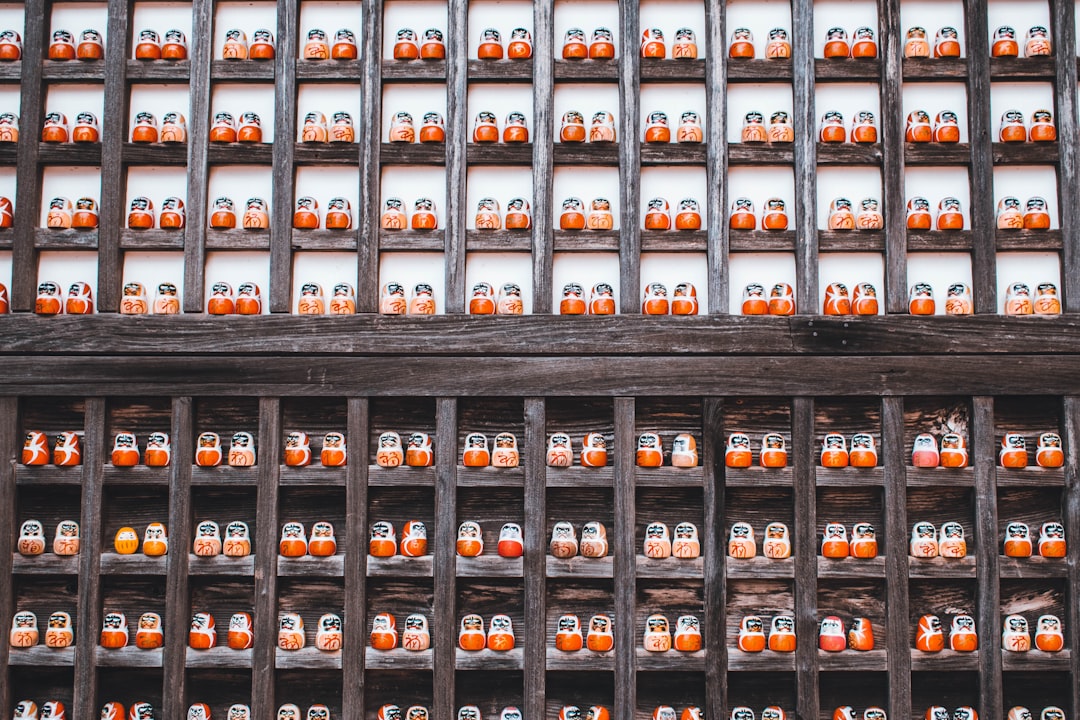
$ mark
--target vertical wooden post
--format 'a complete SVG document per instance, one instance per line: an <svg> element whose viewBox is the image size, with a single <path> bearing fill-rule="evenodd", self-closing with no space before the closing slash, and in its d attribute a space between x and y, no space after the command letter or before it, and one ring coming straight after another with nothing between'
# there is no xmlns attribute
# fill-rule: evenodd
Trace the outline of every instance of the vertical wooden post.
<svg viewBox="0 0 1080 720"><path fill-rule="evenodd" d="M903 397L887 397L882 399L881 410L882 453L884 460L884 491L886 554L885 558L886 596L886 642L889 691L888 712L895 717L903 717L911 710L911 688L910 684L911 660L908 631L908 556L906 552L907 513L906 468L904 453L904 416Z"/></svg>
<svg viewBox="0 0 1080 720"><path fill-rule="evenodd" d="M1080 537L1080 449L1080 397L1071 395L1063 398L1063 442L1066 449L1065 480L1062 514L1066 537ZM1067 627L1080 628L1080 544L1071 541L1068 545L1068 582L1065 600L1066 614L1063 620ZM1069 706L1074 714L1080 709L1080 636L1074 631L1071 635L1070 684L1071 693Z"/></svg>
<svg viewBox="0 0 1080 720"><path fill-rule="evenodd" d="M191 526L192 506L191 493L192 459L194 454L193 406L191 397L173 398L170 433L173 445L173 458L169 470L169 527L174 543L173 552L168 555L166 585L166 610L164 620L166 636L163 651L164 697L163 710L165 720L184 720L186 713L186 654L191 613L190 607L188 538L192 537Z"/></svg>
<svg viewBox="0 0 1080 720"><path fill-rule="evenodd" d="M277 5L277 50L274 57L275 79L275 102L274 135L272 149L272 187L270 237L270 267L269 308L271 313L289 313L291 309L292 279L292 217L295 179L294 152L297 135L297 96L296 67L298 52L299 13L298 0L278 0Z"/></svg>
<svg viewBox="0 0 1080 720"><path fill-rule="evenodd" d="M524 577L525 616L527 620L524 641L524 679L525 717L543 718L545 714L546 680L546 558L545 536L546 526L546 406L543 398L526 398L525 404Z"/></svg>
<svg viewBox="0 0 1080 720"><path fill-rule="evenodd" d="M730 234L726 211L728 201L727 122L726 3L710 0L706 5L706 32L705 43L706 77L705 87L706 103L705 134L707 143L706 174L708 191L704 210L707 218L708 310L709 314L725 314L729 312L729 257Z"/></svg>
<svg viewBox="0 0 1080 720"><path fill-rule="evenodd" d="M1054 56L1056 80L1054 90L1056 123L1060 152L1058 167L1058 204L1063 241L1062 269L1064 309L1067 313L1080 312L1080 212L1074 200L1080 193L1080 127L1077 108L1077 64L1073 52L1057 52ZM1076 48L1075 3L1071 0L1051 0L1051 37L1055 39L1058 48ZM1074 705L1074 712L1080 710L1080 706Z"/></svg>
<svg viewBox="0 0 1080 720"><path fill-rule="evenodd" d="M369 399L353 397L347 400L347 446L360 450L359 457L353 462L346 465L346 511L347 543L344 572L345 578L344 636L343 647L355 649L342 655L343 681L343 708L344 720L363 720L365 691L366 593L367 554L365 544L367 536L368 468L366 452L369 428Z"/></svg>
<svg viewBox="0 0 1080 720"><path fill-rule="evenodd" d="M456 664L456 557L455 553L457 458L457 400L453 398L437 398L436 406L435 466L436 470L434 554L434 620L432 624L433 678L434 701L432 711L432 718L450 718L455 716Z"/></svg>
<svg viewBox="0 0 1080 720"><path fill-rule="evenodd" d="M885 222L885 308L887 313L905 313L907 309L907 256L904 148L903 85L903 30L901 26L900 0L878 0L881 45L882 71L880 86L880 125L883 161L882 171L883 191L881 207Z"/></svg>
<svg viewBox="0 0 1080 720"><path fill-rule="evenodd" d="M13 562L17 530L17 498L15 478L15 466L21 446L19 437L20 423L18 398L13 397L0 397L0 578L12 578ZM0 709L13 707L12 683L9 665L10 643L0 643ZM0 590L0 618L8 618L13 616L15 609L14 583L8 580Z"/></svg>
<svg viewBox="0 0 1080 720"><path fill-rule="evenodd" d="M724 630L726 626L726 556L723 538L723 510L725 506L725 496L723 399L710 397L704 399L702 464L704 471L704 545L702 549L705 563L704 572L705 628L704 647L706 652L705 679L706 687L704 717L726 718L727 694L727 641Z"/></svg>
<svg viewBox="0 0 1080 720"><path fill-rule="evenodd" d="M985 720L1003 720L1002 665L1000 631L1000 595L998 561L998 522L996 480L996 450L994 420L994 400L990 397L973 397L972 450L974 454L975 486L975 513L978 617L976 621L979 632L979 693L982 701L981 716Z"/></svg>
<svg viewBox="0 0 1080 720"><path fill-rule="evenodd" d="M359 218L356 231L358 262L356 300L358 313L374 313L378 311L379 293L379 254L381 174L380 167L381 162L382 60L383 0L363 0L362 11L364 29L362 59L363 64L362 109L363 120L359 124L360 157Z"/></svg>
<svg viewBox="0 0 1080 720"><path fill-rule="evenodd" d="M280 465L278 460L281 456L281 407L279 398L261 397L259 401L259 455L257 463L258 476L256 546L259 550L255 558L255 601L254 614L255 638L252 656L252 717L272 717L276 711L275 686L276 675L277 573L277 553L272 551L277 545Z"/></svg>
<svg viewBox="0 0 1080 720"><path fill-rule="evenodd" d="M16 312L28 312L33 310L36 296L38 253L35 247L35 232L39 221L41 172L38 166L39 130L43 121L44 84L42 80L42 60L46 53L50 3L45 0L26 0L24 7L25 29L21 67L20 118L26 140L17 144L16 186L12 267L11 309Z"/></svg>
<svg viewBox="0 0 1080 720"><path fill-rule="evenodd" d="M819 705L818 665L817 661L818 649L817 567L816 474L814 462L814 399L805 397L795 397L792 406L792 445L794 512L795 525L793 551L794 561L797 647L795 656L796 672L797 712L801 720L812 720L818 717Z"/></svg>
<svg viewBox="0 0 1080 720"><path fill-rule="evenodd" d="M126 225L124 213L125 181L121 150L126 137L128 98L126 79L127 44L126 39L129 35L129 1L125 0L109 0L108 9L107 42L105 48L104 107L101 125L100 201L99 206L97 303L99 312L115 313L119 309L122 275L122 263L119 247L120 233Z"/></svg>
<svg viewBox="0 0 1080 720"><path fill-rule="evenodd" d="M83 455L82 459L83 489L80 523L81 545L79 556L79 581L78 614L81 636L75 644L75 661L74 672L75 684L73 716L76 720L90 720L96 716L97 679L96 658L97 643L92 641L101 625L102 611L100 566L103 524L101 519L104 492L105 400L101 398L88 398L85 405Z"/></svg>
<svg viewBox="0 0 1080 720"><path fill-rule="evenodd" d="M792 27L798 29L792 33L794 110L792 122L801 131L796 134L794 146L795 225L796 233L796 306L800 314L813 314L818 303L818 243L816 213L816 141L815 98L814 19L813 0L792 0Z"/></svg>
<svg viewBox="0 0 1080 720"><path fill-rule="evenodd" d="M641 145L640 122L640 52L639 5L636 0L620 0L619 102L618 131L620 195L619 242L620 272L619 311L623 314L640 314L640 253L641 249L640 206L640 149Z"/></svg>
<svg viewBox="0 0 1080 720"><path fill-rule="evenodd" d="M968 211L973 238L972 269L972 288L975 313L997 313L996 290L996 244L994 214L992 141L994 136L990 114L990 77L987 3L977 0L965 0L965 37L967 44L968 73L967 90L971 156L970 175L970 199Z"/></svg>
<svg viewBox="0 0 1080 720"><path fill-rule="evenodd" d="M208 159L208 142L211 87L210 74L213 42L193 42L190 49L190 62L188 134L186 221L184 227L184 269L183 312L188 313L203 313L205 274L205 246L208 217L207 209L209 172ZM212 39L214 28L214 9L212 0L192 0L192 38Z"/></svg>
<svg viewBox="0 0 1080 720"><path fill-rule="evenodd" d="M535 211L532 220L533 314L549 314L553 312L553 255L554 229L551 209L553 205L553 146L551 140L554 135L554 3L534 2L533 103L533 206Z"/></svg>
<svg viewBox="0 0 1080 720"><path fill-rule="evenodd" d="M613 711L614 718L634 718L636 704L636 636L635 617L636 595L635 547L636 479L634 457L634 438L636 422L635 398L620 397L615 399L614 510L614 526L613 565L615 620L614 634L615 660L615 699Z"/></svg>
<svg viewBox="0 0 1080 720"><path fill-rule="evenodd" d="M446 294L445 305L447 313L458 314L465 312L466 218L466 157L468 133L467 100L468 0L449 0L447 82L446 170L447 204L445 239Z"/></svg>

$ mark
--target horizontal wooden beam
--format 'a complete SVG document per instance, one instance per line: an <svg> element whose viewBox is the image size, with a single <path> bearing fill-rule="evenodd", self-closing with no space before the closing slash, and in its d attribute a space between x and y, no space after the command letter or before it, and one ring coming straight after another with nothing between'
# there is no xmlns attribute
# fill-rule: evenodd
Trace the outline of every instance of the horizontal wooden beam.
<svg viewBox="0 0 1080 720"><path fill-rule="evenodd" d="M1080 354L1080 317L1024 318L993 316L943 317L884 316L863 318L706 316L661 318L637 316L587 317L549 316L492 317L482 316L395 317L372 315L307 317L273 316L215 318L200 315L131 317L106 315L45 317L19 314L0 319L0 355L52 354L121 355L369 355L482 356L493 355L639 355L643 354L752 355L876 355L921 353L982 355L1044 353L1053 354Z"/></svg>
<svg viewBox="0 0 1080 720"><path fill-rule="evenodd" d="M1055 395L1080 393L1080 362L1072 355L941 356L919 355L834 357L734 356L700 357L610 357L576 360L564 357L363 357L277 357L180 356L171 354L156 358L89 356L29 356L7 358L0 380L0 396L55 395L105 396L130 395L388 396L493 395L594 396L634 395L719 396L771 396L995 394Z"/></svg>

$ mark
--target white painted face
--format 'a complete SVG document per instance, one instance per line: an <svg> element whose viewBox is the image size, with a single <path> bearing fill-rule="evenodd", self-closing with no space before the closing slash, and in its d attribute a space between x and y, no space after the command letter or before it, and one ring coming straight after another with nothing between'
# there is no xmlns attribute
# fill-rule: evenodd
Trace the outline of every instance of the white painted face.
<svg viewBox="0 0 1080 720"><path fill-rule="evenodd" d="M823 636L841 636L844 634L842 621L836 617L830 616L821 621L820 634Z"/></svg>
<svg viewBox="0 0 1080 720"><path fill-rule="evenodd" d="M502 526L500 533L500 540L522 540L522 532L520 526L514 523L507 523Z"/></svg>

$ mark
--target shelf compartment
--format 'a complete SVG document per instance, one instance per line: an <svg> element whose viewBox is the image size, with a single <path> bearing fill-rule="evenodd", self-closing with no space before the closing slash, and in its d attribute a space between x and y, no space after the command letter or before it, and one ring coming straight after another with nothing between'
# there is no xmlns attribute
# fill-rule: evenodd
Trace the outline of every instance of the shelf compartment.
<svg viewBox="0 0 1080 720"><path fill-rule="evenodd" d="M864 468L853 467L839 468L825 468L820 466L815 468L817 485L822 486L841 487L884 486L884 467Z"/></svg>
<svg viewBox="0 0 1080 720"><path fill-rule="evenodd" d="M614 650L606 652L595 652L583 647L582 649L574 652L565 652L549 646L546 650L546 670L551 671L564 671L579 672L585 667L591 672L610 672L614 670Z"/></svg>
<svg viewBox="0 0 1080 720"><path fill-rule="evenodd" d="M277 561L277 572L279 576L286 577L344 577L344 554L340 554L328 557L318 557L309 555L293 558L289 558L278 556Z"/></svg>
<svg viewBox="0 0 1080 720"><path fill-rule="evenodd" d="M975 556L969 555L963 558L916 558L908 555L908 569L909 577L921 579L975 579L977 572L977 562Z"/></svg>
<svg viewBox="0 0 1080 720"><path fill-rule="evenodd" d="M188 574L192 576L226 576L249 577L254 576L255 557L252 553L244 557L231 557L223 555L208 557L202 557L189 553L189 565Z"/></svg>
<svg viewBox="0 0 1080 720"><path fill-rule="evenodd" d="M342 666L342 651L322 651L313 646L308 646L299 650L293 651L276 648L275 666L279 669L335 670L340 670Z"/></svg>
<svg viewBox="0 0 1080 720"><path fill-rule="evenodd" d="M467 651L455 647L455 669L460 670L479 670L486 671L509 670L522 670L524 666L524 656L522 647L518 646L511 650L499 652L487 649L476 651Z"/></svg>
<svg viewBox="0 0 1080 720"><path fill-rule="evenodd" d="M101 555L100 561L101 575L142 576L164 576L166 572L167 560L166 556L156 557L149 557L141 554L123 555L113 552L106 552Z"/></svg>
<svg viewBox="0 0 1080 720"><path fill-rule="evenodd" d="M373 557L369 555L367 559L367 577L433 577L433 556L429 555L413 558L397 555L386 558Z"/></svg>
<svg viewBox="0 0 1080 720"><path fill-rule="evenodd" d="M433 650L415 651L409 651L399 647L389 651L377 650L369 646L365 648L365 667L369 670L433 670Z"/></svg>
<svg viewBox="0 0 1080 720"><path fill-rule="evenodd" d="M163 648L147 650L140 649L131 644L123 648L111 649L95 647L95 659L97 667L134 668L162 668Z"/></svg>
<svg viewBox="0 0 1080 720"><path fill-rule="evenodd" d="M752 558L738 559L728 557L725 564L727 578L732 579L794 579L794 559L790 557L782 559L771 559L758 555Z"/></svg>
<svg viewBox="0 0 1080 720"><path fill-rule="evenodd" d="M241 669L252 668L252 650L235 650L226 646L219 646L205 650L198 650L186 647L185 664L187 668L237 668Z"/></svg>
<svg viewBox="0 0 1080 720"><path fill-rule="evenodd" d="M642 555L636 555L635 560L637 577L662 579L667 578L676 579L701 580L704 576L704 558L700 557L693 559L682 559L671 557L664 559L658 559L648 558Z"/></svg>
<svg viewBox="0 0 1080 720"><path fill-rule="evenodd" d="M572 558L561 559L548 555L546 559L546 578L584 578L609 579L613 577L613 559L610 555L603 558L587 558L579 555Z"/></svg>
<svg viewBox="0 0 1080 720"><path fill-rule="evenodd" d="M466 557L456 556L456 576L461 577L478 577L483 578L506 577L523 577L523 558L505 558L495 554L485 554L475 557Z"/></svg>
<svg viewBox="0 0 1080 720"><path fill-rule="evenodd" d="M880 555L876 557L868 559L847 557L843 559L834 559L817 556L817 577L832 578L885 578L885 557Z"/></svg>

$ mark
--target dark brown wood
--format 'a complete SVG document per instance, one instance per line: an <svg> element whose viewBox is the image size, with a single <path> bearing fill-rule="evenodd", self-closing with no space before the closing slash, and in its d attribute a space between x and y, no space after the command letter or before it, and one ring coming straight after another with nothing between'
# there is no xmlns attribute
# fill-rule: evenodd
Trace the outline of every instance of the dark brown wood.
<svg viewBox="0 0 1080 720"><path fill-rule="evenodd" d="M612 545L614 588L614 643L615 663L613 716L620 717L633 717L637 694L636 671L636 649L640 646L635 618L635 519L636 511L633 458L636 422L636 409L634 398L616 397L614 403L615 430L614 437L614 466L615 486L614 509L614 536Z"/></svg>
<svg viewBox="0 0 1080 720"><path fill-rule="evenodd" d="M182 720L186 713L186 653L191 614L189 587L189 555L186 540L192 536L191 463L186 460L193 456L193 403L190 397L173 398L170 432L175 460L169 466L168 528L174 547L168 559L166 592L169 599L163 619L166 634L163 652L163 665L165 677L163 711L166 718Z"/></svg>
<svg viewBox="0 0 1080 720"><path fill-rule="evenodd" d="M365 549L368 500L368 465L364 462L355 462L347 465L346 506L347 546L344 559L345 594L343 647L356 649L367 646L366 603L367 553ZM343 687L343 707L345 720L362 720L365 716L364 708L365 694L365 653L353 651L342 653ZM364 447L369 437L369 404L366 398L349 398L347 402L348 422L347 447Z"/></svg>
<svg viewBox="0 0 1080 720"><path fill-rule="evenodd" d="M888 397L882 399L881 412L882 453L885 479L884 489L885 521L884 536L887 541L884 572L886 583L886 612L892 621L886 623L885 645L888 654L889 700L889 714L902 717L912 706L910 677L911 657L907 624L897 619L908 618L908 558L903 551L903 540L909 528L907 513L907 499L904 438L904 407L902 398Z"/></svg>
<svg viewBox="0 0 1080 720"><path fill-rule="evenodd" d="M620 281L619 311L623 314L636 314L641 312L639 296L641 287L640 266L641 235L640 206L640 111L639 72L645 77L647 63L642 63L639 53L633 50L639 46L639 5L633 2L620 2L619 59L619 107L616 119L621 150L619 163L620 243L619 247ZM670 67L672 63L663 62L662 68Z"/></svg>
<svg viewBox="0 0 1080 720"><path fill-rule="evenodd" d="M530 717L544 717L547 692L547 629L545 624L535 620L547 616L546 547L547 518L546 513L546 410L543 398L527 398L524 403L525 429L524 544L524 605L525 617L534 620L526 623L524 634L524 715Z"/></svg>
<svg viewBox="0 0 1080 720"><path fill-rule="evenodd" d="M883 192L881 208L885 219L884 237L885 241L885 308L888 313L901 313L907 310L907 290L906 201L904 187L905 162L901 70L904 65L901 21L899 0L878 0L883 75L880 88L882 151L882 168Z"/></svg>
<svg viewBox="0 0 1080 720"><path fill-rule="evenodd" d="M379 295L379 244L370 240L379 237L380 198L382 150L380 122L361 122L359 130L359 158L360 162L359 185L360 201L355 233L357 256L356 302L358 313L372 313L378 311ZM382 118L382 86L381 82L382 58L383 9L381 0L365 0L362 7L365 49L362 60L363 64L362 105L368 118ZM439 147L440 161L445 162L445 151Z"/></svg>
<svg viewBox="0 0 1080 720"><path fill-rule="evenodd" d="M706 182L709 189L704 208L706 217L708 280L708 314L725 314L733 311L729 306L729 284L728 257L730 246L730 232L727 217L728 193L728 156L726 103L728 70L727 56L725 52L726 22L726 8L720 2L706 2L706 58ZM717 717L727 699L721 694L718 708L706 708L706 713Z"/></svg>
<svg viewBox="0 0 1080 720"><path fill-rule="evenodd" d="M255 578L253 628L255 640L252 655L252 676L251 706L253 717L268 716L276 712L275 673L277 644L278 594L277 554L271 550L277 546L279 527L279 483L280 467L277 461L282 452L281 404L279 398L261 397L258 406L259 413L257 471L258 483L256 501L258 522L255 529L254 545L259 551L255 553Z"/></svg>
<svg viewBox="0 0 1080 720"><path fill-rule="evenodd" d="M795 197L792 218L796 234L795 258L796 266L795 296L797 312L806 313L818 305L818 252L816 206L816 180L817 146L815 133L804 132L796 135L794 146L794 179ZM792 27L800 29L792 35L794 113L792 119L793 126L805 128L817 128L815 104L814 14L813 3L806 0L792 0ZM841 67L828 62L828 67Z"/></svg>
<svg viewBox="0 0 1080 720"><path fill-rule="evenodd" d="M126 139L129 98L125 79L126 61L126 42L109 42L105 49L104 112L101 122L101 178L99 204L97 307L99 312L117 312L121 295L122 257L119 251L119 235L126 222L124 203L126 198L121 148ZM111 38L124 38L129 36L129 3L124 0L115 0L109 4L106 37Z"/></svg>
<svg viewBox="0 0 1080 720"><path fill-rule="evenodd" d="M447 211L445 217L445 309L448 314L460 314L465 312L466 218L466 150L469 128L467 93L468 66L466 42L450 42L448 46L446 81L447 102L446 143ZM468 28L468 4L466 0L450 0L448 4L449 28Z"/></svg>
<svg viewBox="0 0 1080 720"><path fill-rule="evenodd" d="M792 546L795 568L794 598L797 644L795 659L797 702L797 713L800 718L814 718L819 716L818 658L818 602L816 572L817 528L814 456L815 452L814 399L796 396L792 401L791 414L792 435L789 462L793 466L794 496L794 520Z"/></svg>
<svg viewBox="0 0 1080 720"><path fill-rule="evenodd" d="M104 494L103 477L105 434L105 400L93 397L85 402L83 461L82 471L83 489L81 498L78 609L79 628L82 633L75 645L74 677L75 685L73 717L82 720L94 717L98 710L93 699L97 697L98 677L96 666L96 643L86 641L87 637L92 638L101 626L102 610L102 586L100 570L101 556L97 549L103 547L103 534L102 511Z"/></svg>
<svg viewBox="0 0 1080 720"><path fill-rule="evenodd" d="M270 238L270 279L268 293L268 305L271 313L287 313L291 312L292 278L292 261L291 232L295 182L294 151L297 134L297 93L296 70L299 51L299 0L284 0L277 3L276 51L273 63L275 78L275 117L272 150L273 157Z"/></svg>
<svg viewBox="0 0 1080 720"><path fill-rule="evenodd" d="M36 294L38 253L33 242L34 229L38 223L41 199L40 194L41 173L38 164L38 143L33 142L44 117L43 104L44 86L42 80L42 64L29 59L44 57L47 45L46 37L50 31L47 19L49 3L44 0L27 0L24 6L25 30L23 37L23 57L28 59L21 63L20 122L27 130L28 142L19 142L17 148L17 158L14 229L15 238L12 257L11 296L10 303L13 312L28 312L33 310Z"/></svg>
<svg viewBox="0 0 1080 720"><path fill-rule="evenodd" d="M1001 720L1004 714L1001 663L1001 642L998 630L1001 626L1000 592L997 568L998 552L998 531L997 492L995 483L997 446L994 419L994 399L978 395L972 399L972 429L970 449L975 470L975 508L976 520L975 553L979 570L977 580L977 626L980 630L979 691L987 720Z"/></svg>
<svg viewBox="0 0 1080 720"><path fill-rule="evenodd" d="M728 701L728 660L727 639L722 629L726 627L727 578L724 530L725 484L723 450L725 446L724 409L722 399L705 397L703 409L702 446L704 528L702 553L704 558L704 608L707 628L703 644L705 655L706 704L704 710L706 717L725 717Z"/></svg>
<svg viewBox="0 0 1080 720"><path fill-rule="evenodd" d="M455 663L458 619L456 613L455 547L457 523L457 475L458 401L453 398L438 398L436 402L436 433L434 441L436 475L435 496L434 571L434 616L431 625L434 670L433 677L434 702L431 708L433 717L451 717L456 713L455 692Z"/></svg>
<svg viewBox="0 0 1080 720"><path fill-rule="evenodd" d="M531 159L533 178L533 206L537 211L532 214L532 261L533 313L551 313L553 306L553 267L554 225L552 212L546 209L554 207L553 186L554 144L546 142L531 142ZM533 70L533 119L532 138L537 139L554 138L554 3L535 3L533 7L533 29L534 47Z"/></svg>
<svg viewBox="0 0 1080 720"><path fill-rule="evenodd" d="M1054 58L1055 68L1055 120L1058 134L1059 158L1057 178L1061 230L1064 238L1070 238L1064 245L1062 258L1063 308L1068 312L1080 312L1080 282L1075 271L1080 260L1076 238L1080 229L1080 215L1073 203L1060 199L1075 197L1080 190L1080 123L1077 111L1077 63L1072 60L1071 53L1057 53ZM1052 0L1051 5L1051 29L1061 47L1072 47L1076 45L1075 4L1061 0Z"/></svg>
<svg viewBox="0 0 1080 720"><path fill-rule="evenodd" d="M17 397L0 398L0 469L0 507L5 508L0 533L0 577L12 577L18 524L16 500L15 464L21 450L19 403ZM0 643L0 707L12 707L15 701L12 697L12 681L9 667L10 643ZM6 582L0 593L0 618L12 617L15 610L15 590L13 582Z"/></svg>
<svg viewBox="0 0 1080 720"><path fill-rule="evenodd" d="M1063 495L1061 516L1066 532L1080 533L1080 465L1075 454L1066 457L1066 485ZM1063 623L1080 623L1080 566L1077 561L1078 555L1078 548L1074 546L1067 551L1073 555L1069 559L1067 574L1067 611ZM1062 428L1063 442L1069 443L1068 447L1078 447L1073 443L1080 443L1080 398L1070 395L1062 399ZM1070 669L1072 675L1070 703L1072 707L1080 707L1080 652L1076 637L1071 644Z"/></svg>
<svg viewBox="0 0 1080 720"><path fill-rule="evenodd" d="M969 129L971 152L971 171L969 175L970 196L968 215L973 238L972 259L972 288L975 313L996 313L996 249L993 242L994 195L993 191L992 122L990 115L990 93L989 30L986 4L975 0L965 0L965 33L969 63L967 90Z"/></svg>
<svg viewBox="0 0 1080 720"><path fill-rule="evenodd" d="M187 157L188 179L184 236L184 290L183 313L203 313L206 239L209 170L208 163L209 156L208 139L210 115L212 43L195 42L190 49L191 65L189 88L189 103ZM195 0L192 5L192 38L213 38L214 10L212 0Z"/></svg>

